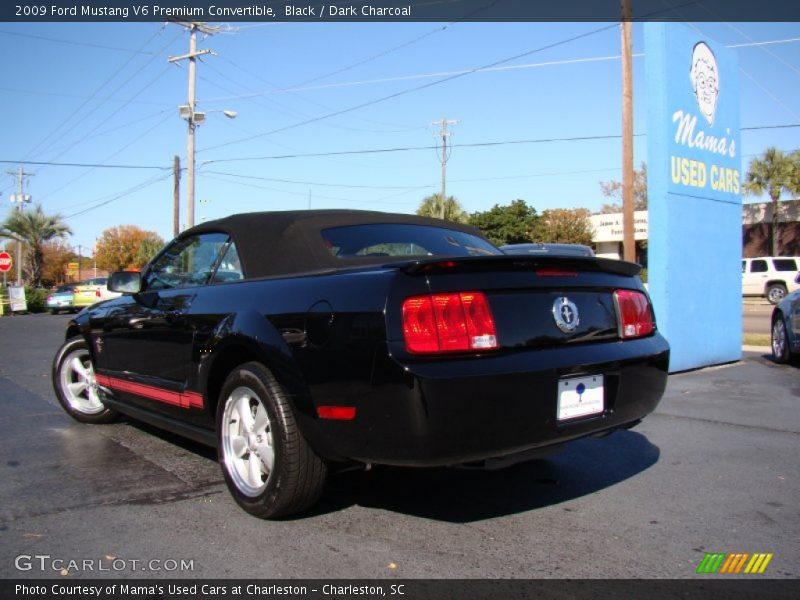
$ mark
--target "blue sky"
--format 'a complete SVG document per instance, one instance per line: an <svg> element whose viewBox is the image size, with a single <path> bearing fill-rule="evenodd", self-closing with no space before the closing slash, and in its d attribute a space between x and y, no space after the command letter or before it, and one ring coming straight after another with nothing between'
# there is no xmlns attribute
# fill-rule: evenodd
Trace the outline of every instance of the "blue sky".
<svg viewBox="0 0 800 600"><path fill-rule="evenodd" d="M341 23L244 23L200 41L199 47L215 51L198 65L197 108L210 114L197 133L197 223L236 212L312 208L354 208L413 213L422 198L440 189L440 165L434 149L256 160L252 158L430 146L436 144L434 120L458 119L451 141L456 144L617 135L621 134L619 28L600 23ZM188 35L182 27L157 23L0 24L1 160L164 167L160 169L121 169L26 165L33 174L26 191L50 213L61 213L73 229L72 244L89 247L106 227L134 223L167 239L172 237L172 156L177 154L186 166L186 124L178 117L177 106L186 102L188 70L167 63L167 58L188 51ZM584 207L596 211L604 201L598 181L620 178L621 142L617 139L510 144L454 148L447 167L447 190L471 212L522 198L538 209ZM737 48L741 70L741 126L800 125L800 23L701 23L689 25L725 45L775 43ZM751 156L772 145L787 151L800 148L800 127L742 132L743 173ZM646 100L643 56L634 59L634 132L646 135ZM8 214L15 181L4 172L18 165L2 164L0 220ZM528 55L503 64L502 69L471 73L420 89L424 85L523 53ZM643 53L643 24L633 24L634 54ZM635 163L646 161L646 137L635 140ZM329 118L321 117L405 91L399 96ZM181 223L185 223L185 175L182 181ZM214 111L237 110L235 121Z"/></svg>

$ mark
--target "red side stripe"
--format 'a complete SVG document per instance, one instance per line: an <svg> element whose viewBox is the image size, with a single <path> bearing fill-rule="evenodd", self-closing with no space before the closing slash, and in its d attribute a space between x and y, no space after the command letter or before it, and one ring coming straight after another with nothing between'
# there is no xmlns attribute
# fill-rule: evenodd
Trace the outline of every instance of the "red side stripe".
<svg viewBox="0 0 800 600"><path fill-rule="evenodd" d="M104 375L97 374L96 379L99 384L124 393L129 393L183 408L203 408L203 399L202 395L196 392L189 391L183 392L175 392L156 387Z"/></svg>

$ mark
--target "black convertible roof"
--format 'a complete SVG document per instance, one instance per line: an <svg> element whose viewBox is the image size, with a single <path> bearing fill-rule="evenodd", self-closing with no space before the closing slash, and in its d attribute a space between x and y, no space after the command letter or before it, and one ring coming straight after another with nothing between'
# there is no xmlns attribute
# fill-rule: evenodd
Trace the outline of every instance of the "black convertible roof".
<svg viewBox="0 0 800 600"><path fill-rule="evenodd" d="M242 213L203 223L183 232L179 238L203 232L223 232L229 234L235 243L244 271L245 277L252 278L336 269L372 264L376 265L408 260L408 258L367 256L349 259L345 262L333 255L328 249L320 232L329 228L368 224L416 224L450 229L484 237L477 228L448 221L412 215L353 210L330 210L285 211Z"/></svg>

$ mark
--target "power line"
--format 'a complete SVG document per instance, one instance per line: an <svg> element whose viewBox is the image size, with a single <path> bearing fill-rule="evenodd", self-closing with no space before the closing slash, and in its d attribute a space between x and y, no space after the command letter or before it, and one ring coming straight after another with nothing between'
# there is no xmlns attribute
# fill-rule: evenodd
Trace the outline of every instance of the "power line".
<svg viewBox="0 0 800 600"><path fill-rule="evenodd" d="M364 108L447 82L475 72L479 70L501 65L512 61L602 32L617 27L616 23L614 23L531 50L508 57L471 70L464 73L457 74L401 91L353 106L303 121L264 132L202 149L200 152L216 149L285 131Z"/></svg>
<svg viewBox="0 0 800 600"><path fill-rule="evenodd" d="M227 172L208 170L204 170L202 174L212 174L247 179L312 186L319 187L331 187L355 189L396 190L405 189L411 190L418 189L427 189L432 185L418 185L414 186L406 185L391 185L377 186L354 184L346 184L326 183L285 179L263 177Z"/></svg>
<svg viewBox="0 0 800 600"><path fill-rule="evenodd" d="M224 56L218 57L240 71L249 77L255 78L265 83L270 86L275 90L280 90L279 86L275 83L266 79L259 73L249 70L228 58ZM253 101L257 98L261 98L269 93L264 94L256 91L249 86L236 81L229 77L221 74L226 79L248 91L248 94L233 94L230 98L239 98ZM359 119L367 122L397 128L393 131L410 131L422 128L420 127L407 127L362 117ZM329 111L334 109L327 105L292 92L288 92L305 102ZM285 108L285 105L276 102L275 100L270 100L272 101ZM347 129L347 127L339 125L338 127ZM307 118L308 115L299 114ZM359 129L351 128L355 130Z"/></svg>
<svg viewBox="0 0 800 600"><path fill-rule="evenodd" d="M141 125L142 123L151 119L169 112L173 112L174 108L172 108L162 110L143 116L137 118L119 125L101 131L87 136L82 140L84 141L109 134L110 133L135 125ZM68 147L67 145L53 148L53 152L59 152L63 149Z"/></svg>
<svg viewBox="0 0 800 600"><path fill-rule="evenodd" d="M269 160L295 158L317 157L366 154L377 154L409 151L436 150L439 145L426 145L422 146L411 146L384 148L335 151L311 153L278 155L207 160L203 164L252 161L257 160ZM452 147L488 147L505 145L538 143L605 140L610 139L620 139L619 133L611 135L580 136L557 138L548 138L467 143L453 144ZM645 134L636 134L637 137Z"/></svg>
<svg viewBox="0 0 800 600"><path fill-rule="evenodd" d="M32 161L10 160L0 160L1 164L19 164L23 163L27 165L46 166L60 166L69 167L92 168L130 169L171 169L171 166L160 166L140 165L118 164L90 163L72 163L45 161Z"/></svg>
<svg viewBox="0 0 800 600"><path fill-rule="evenodd" d="M108 156L107 160L113 158L160 126L170 118L170 115L165 115L162 119L120 148L115 152ZM44 197L48 197L58 193L73 183L84 177L93 171L96 167L91 167L85 171L62 185L56 189L47 193Z"/></svg>
<svg viewBox="0 0 800 600"><path fill-rule="evenodd" d="M254 157L247 157L209 160L204 161L204 165L227 162L242 162L252 160L265 160L291 158L316 157L334 155L368 154L437 149L438 145L414 146L372 149L366 149L312 153L303 153ZM173 166L153 165L90 163L81 163L46 161L29 161L0 159L0 164L22 164L44 166L55 166L89 168L170 170ZM452 144L457 147L469 147L496 146L514 144L600 140L621 138L619 134L596 136L580 136L557 138L546 138L523 140L514 140ZM800 127L800 123L795 124L781 124L745 127L739 129L745 131L796 128ZM281 180L275 179L275 181L294 183L290 180ZM647 135L646 134L634 134L638 137ZM305 184L309 182L296 182Z"/></svg>
<svg viewBox="0 0 800 600"><path fill-rule="evenodd" d="M90 97L82 95L41 90L26 89L6 87L0 87L0 91L21 94L27 94L37 96L47 96L65 98L81 99L85 100ZM161 106L165 106L167 103L154 101L136 100L137 104ZM122 102L110 97L95 96L94 99L111 102Z"/></svg>
<svg viewBox="0 0 800 600"><path fill-rule="evenodd" d="M621 55L607 55L605 56L583 57L504 66L487 68L469 68L456 70L411 74L345 82L336 82L314 86L294 86L262 91L256 91L249 94L243 94L208 98L207 102L217 102L276 94L301 92L384 83L388 83L463 74L483 72L498 72L529 69L544 67L598 62L615 61L620 59ZM763 46L773 44L800 42L800 38L790 38L788 39L772 40L742 44L736 44L725 46L729 48L742 48ZM633 58L644 58L644 53L633 53Z"/></svg>
<svg viewBox="0 0 800 600"><path fill-rule="evenodd" d="M110 199L102 201L95 205L64 217L64 219L68 219L83 215L89 212L118 200L131 194L146 188L154 184L164 180L172 176L171 168L169 172L164 175L152 177L124 191L117 194L112 194ZM109 198L105 196L101 198Z"/></svg>
<svg viewBox="0 0 800 600"><path fill-rule="evenodd" d="M202 149L199 152L215 149L251 140L285 131L351 112L411 93L432 87L464 76L481 70L501 65L540 52L591 36L592 35L615 28L618 24L614 23L521 53L472 69L464 73L457 74L401 91L363 103L279 128ZM671 8L652 12L642 16L642 19L673 10ZM680 8L698 3L701 0L691 0L674 8Z"/></svg>
<svg viewBox="0 0 800 600"><path fill-rule="evenodd" d="M137 54L145 54L149 55L154 53L149 52L145 52L140 49L135 49L104 45L65 39L61 38L56 38L33 34L17 32L6 30L0 30L0 34L29 38L57 43L94 48L98 49L119 51Z"/></svg>
<svg viewBox="0 0 800 600"><path fill-rule="evenodd" d="M75 141L67 148L55 156L54 159L59 157L82 142L103 125L110 120L115 117L118 112L126 107L135 100L143 92L169 71L168 65L154 78L139 89L136 93L132 95L119 107L96 125L87 133L82 137ZM138 69L115 89L111 94L112 97L121 90L159 56L155 55ZM178 36L176 35L158 50L159 54L174 42ZM79 122L76 122L63 136L75 129ZM96 111L103 106L104 102L93 109Z"/></svg>
<svg viewBox="0 0 800 600"><path fill-rule="evenodd" d="M505 0L494 0L472 11L462 17L443 26L425 33L412 39L398 45L394 46L351 64L333 71L317 76L313 77L293 86L300 87L353 69L388 55L398 50L405 48L431 36L444 31L453 25L464 21L478 13L488 9Z"/></svg>
<svg viewBox="0 0 800 600"><path fill-rule="evenodd" d="M199 172L198 175L212 179L247 187L272 191L279 192L283 194L306 197L307 192L297 192L240 181L233 179L227 179ZM349 198L345 198L314 194L315 199L333 200L333 201L357 204L362 204L366 203L373 204L405 204L405 202L387 202L383 199L355 200ZM414 190L406 190L398 194L389 195L394 198L398 195L409 193Z"/></svg>
<svg viewBox="0 0 800 600"><path fill-rule="evenodd" d="M69 122L90 102L122 71L137 57L134 55L129 58L119 67L111 72L111 74L97 87L91 95L87 98L76 108L56 127L37 144L25 154L29 157L33 154ZM159 28L140 46L140 50L144 48L162 32L164 28ZM63 132L62 137L74 129L75 125L64 133ZM111 94L112 97L116 91Z"/></svg>

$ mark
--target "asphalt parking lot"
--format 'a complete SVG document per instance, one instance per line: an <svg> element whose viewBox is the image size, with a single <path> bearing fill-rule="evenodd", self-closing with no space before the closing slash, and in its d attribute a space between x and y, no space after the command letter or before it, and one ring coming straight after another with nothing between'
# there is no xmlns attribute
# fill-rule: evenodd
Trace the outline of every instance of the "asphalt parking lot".
<svg viewBox="0 0 800 600"><path fill-rule="evenodd" d="M43 314L0 318L0 577L131 577L278 578L282 577L353 578L692 578L705 552L766 552L775 554L764 575L747 577L797 578L800 573L800 468L800 368L775 364L762 352L747 352L739 363L671 376L666 395L656 412L634 430L574 443L560 454L500 471L386 469L340 474L331 480L320 504L310 514L275 522L256 520L239 509L226 492L213 451L128 421L103 427L76 424L58 408L50 386L50 363L69 317ZM61 560L128 561L122 571L88 572L54 570L52 561L21 571L19 556L38 554ZM184 570L163 570L170 561L191 561ZM162 560L159 572L141 571L142 564Z"/></svg>

